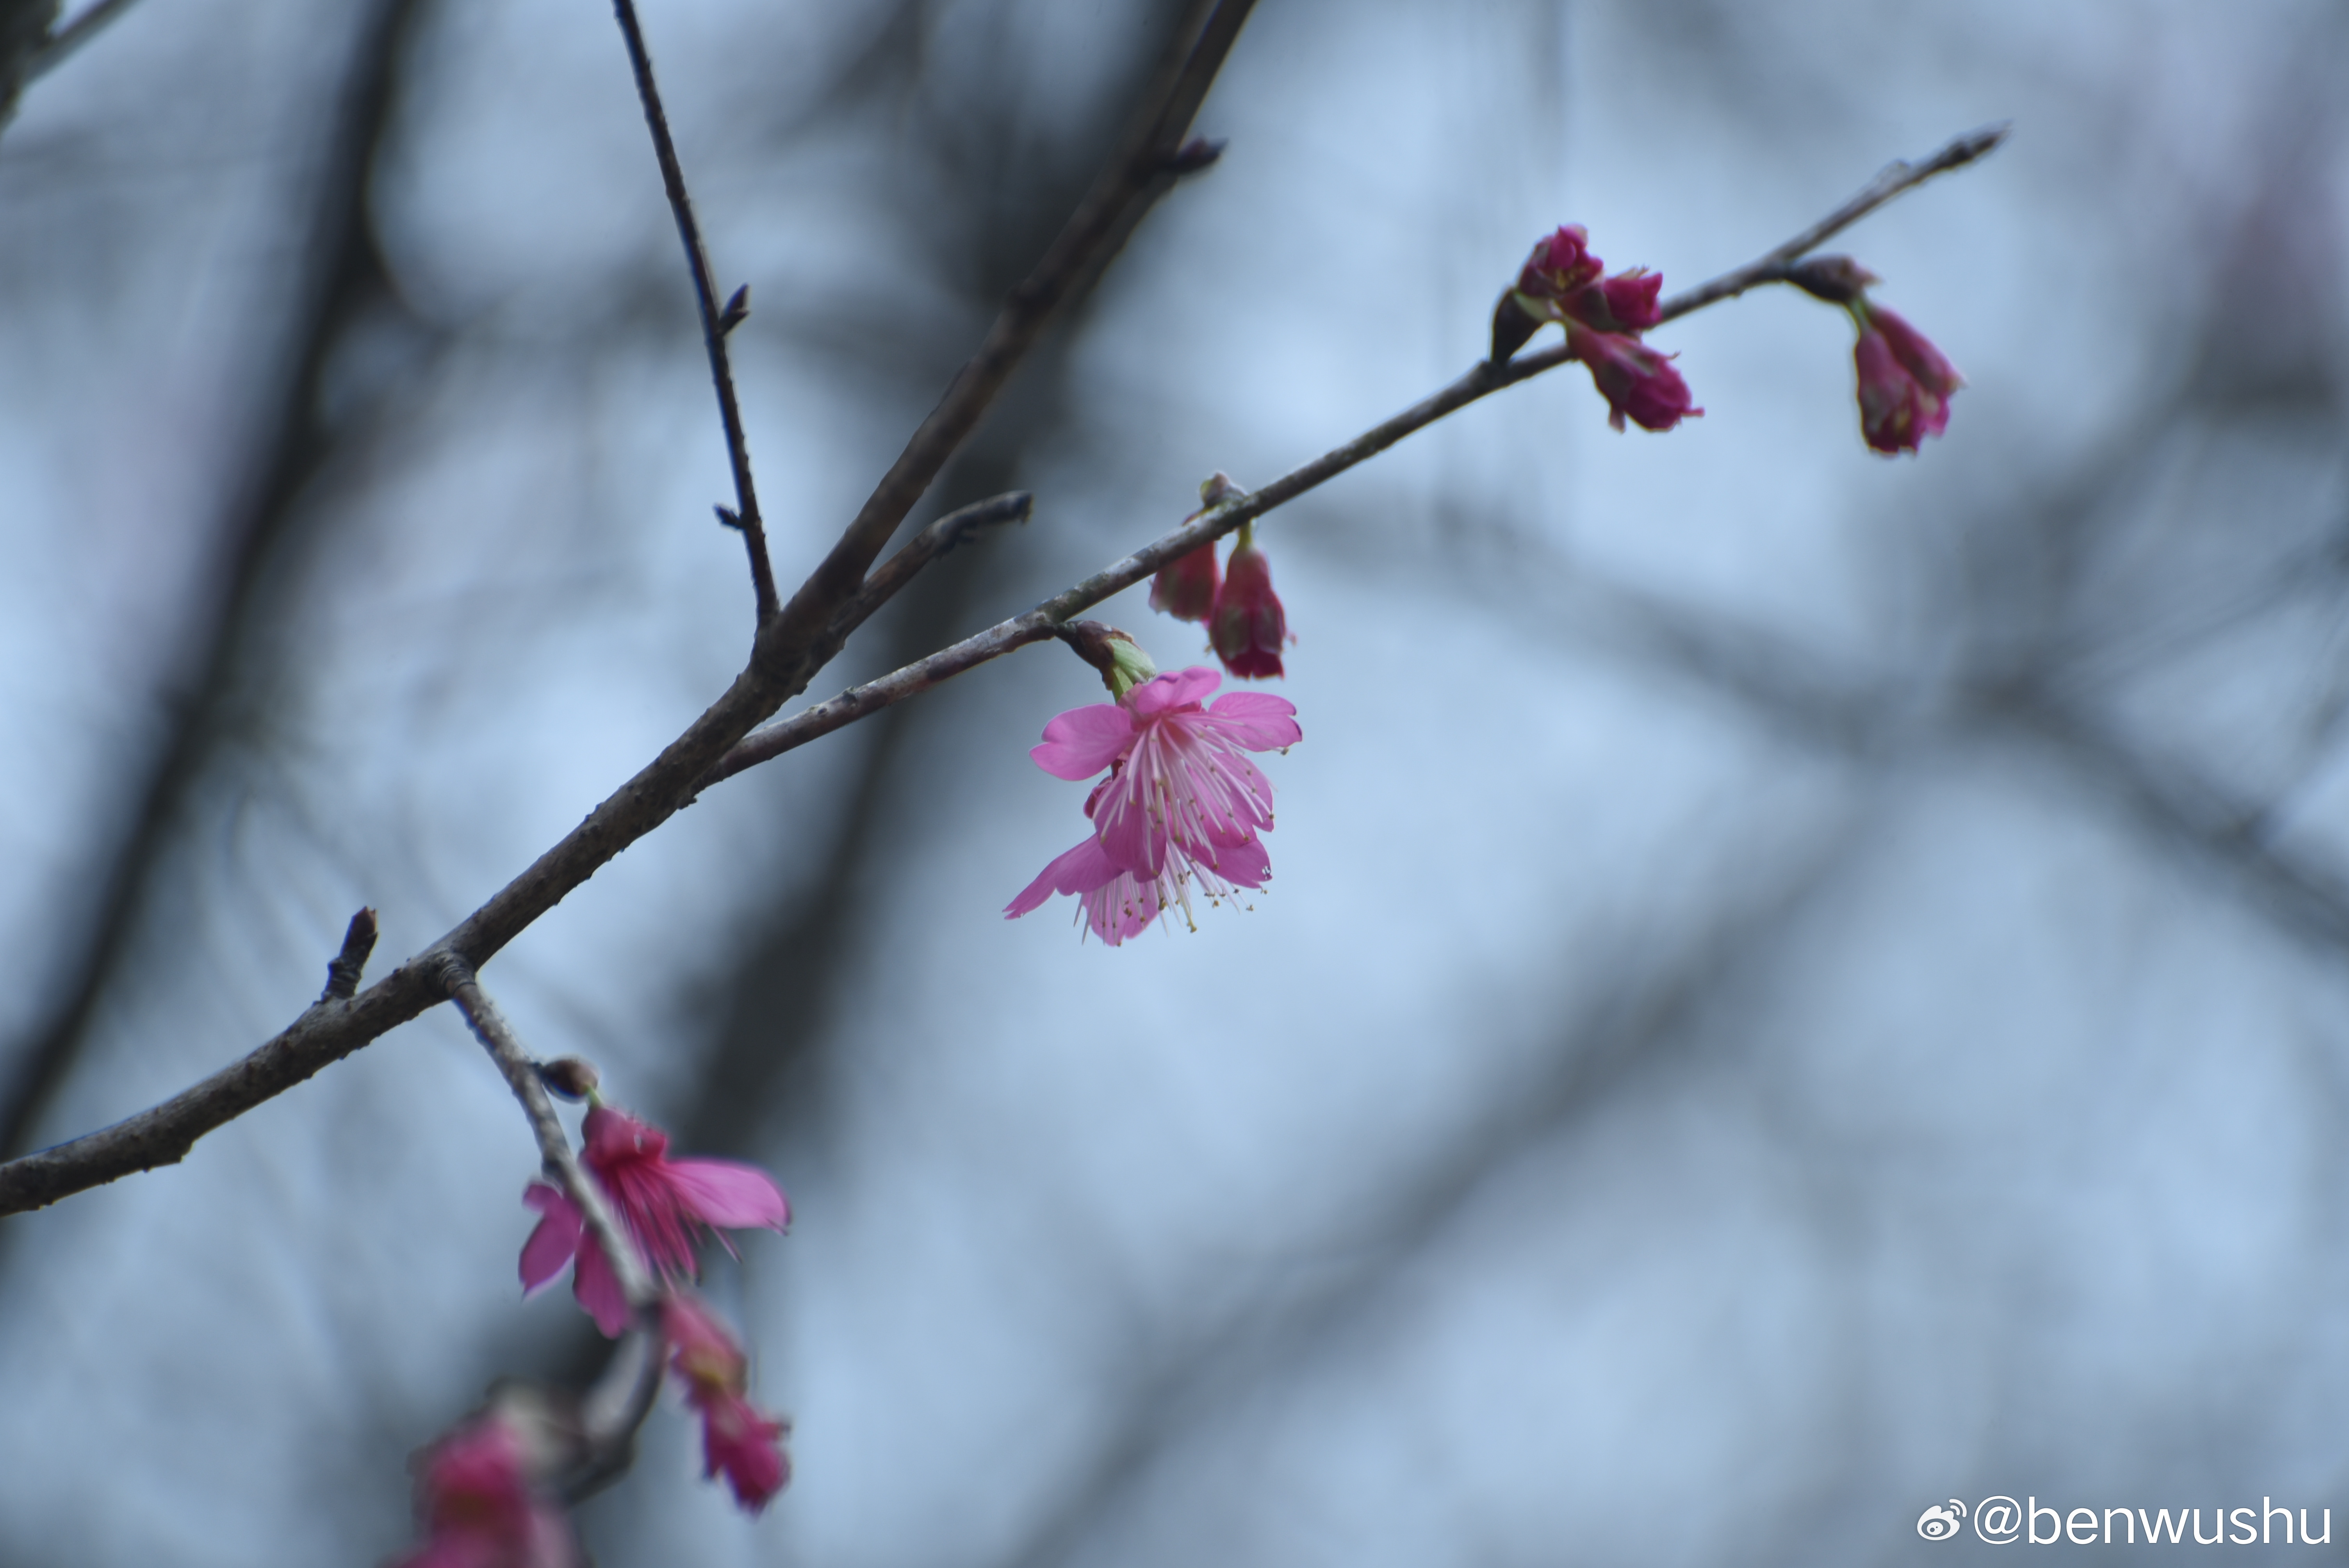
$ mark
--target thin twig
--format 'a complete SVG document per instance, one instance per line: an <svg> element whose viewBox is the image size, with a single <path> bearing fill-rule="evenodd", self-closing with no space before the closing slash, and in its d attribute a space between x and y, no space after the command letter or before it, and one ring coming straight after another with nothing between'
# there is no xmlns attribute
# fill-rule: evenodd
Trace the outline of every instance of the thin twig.
<svg viewBox="0 0 2349 1568"><path fill-rule="evenodd" d="M1254 0L1208 0L1180 32L1134 126L1041 260L1009 296L979 348L959 371L826 558L794 595L784 614L787 624L822 625L857 593L874 559L972 430L1057 311L1077 294L1177 174L1213 160L1210 153L1184 157L1185 137L1200 104L1253 6Z"/></svg>
<svg viewBox="0 0 2349 1568"><path fill-rule="evenodd" d="M477 967L626 846L656 828L705 787L1027 644L1051 637L1056 625L1154 572L1162 564L1309 490L1446 414L1568 361L1562 346L1496 366L1482 361L1443 391L1257 491L1234 499L1024 614L749 738L751 728L805 685L804 665L771 675L771 662L756 655L726 693L688 731L524 872L439 942L351 1000L316 1003L285 1031L237 1062L156 1107L81 1138L0 1164L0 1215L39 1208L73 1193L185 1157L197 1140L428 1009L444 997L435 965L451 954ZM1816 242L1933 172L1970 161L1980 150L1957 158L1947 150L1879 195L1876 186L1766 258ZM1674 316L1733 294L1744 267L1670 303ZM821 624L798 644L800 660L823 638ZM787 625L762 630L761 638L791 636Z"/></svg>
<svg viewBox="0 0 2349 1568"><path fill-rule="evenodd" d="M128 9L134 0L99 0L68 24L52 34L27 63L24 79L27 83L38 78L59 65Z"/></svg>
<svg viewBox="0 0 2349 1568"><path fill-rule="evenodd" d="M1032 513L1033 494L1026 491L1013 491L969 504L931 523L871 574L854 600L833 618L827 637L842 641L913 579L926 565L947 553L981 531L1013 523L1026 523Z"/></svg>
<svg viewBox="0 0 2349 1568"><path fill-rule="evenodd" d="M750 459L726 340L739 315L721 315L709 263L692 208L633 0L614 0L615 13L624 36L644 113L653 140L666 191L687 256L721 417L736 493L736 508L720 515L743 536L752 578L758 622L763 625L777 614L779 600L752 478Z"/></svg>
<svg viewBox="0 0 2349 1568"><path fill-rule="evenodd" d="M2000 122L1961 135L1922 162L1894 161L1841 207L1808 229L1751 263L1661 303L1661 320L1668 321L1766 283L1785 282L1789 265L1870 212L1927 180L1973 162L1999 146L2009 133L2012 122Z"/></svg>
<svg viewBox="0 0 2349 1568"><path fill-rule="evenodd" d="M366 965L378 939L378 913L371 908L362 908L350 919L339 954L328 964L328 979L319 1001L347 1000L355 995Z"/></svg>
<svg viewBox="0 0 2349 1568"><path fill-rule="evenodd" d="M1444 390L1263 488L1202 513L1176 530L1031 609L874 681L852 688L745 738L698 783L701 789L1021 647L1052 638L1061 624L1151 575L1168 562L1222 537L1377 454L1404 438L1469 404L1568 362L1571 355L1562 346L1512 359L1501 367L1481 361ZM1835 212L1756 260L1664 302L1662 319L1674 319L1766 282L1783 281L1787 265L1882 204L1937 174L1969 164L1999 144L2009 129L2003 123L1963 135L1921 163L1895 162Z"/></svg>
<svg viewBox="0 0 2349 1568"><path fill-rule="evenodd" d="M587 1230L606 1258L633 1315L633 1324L596 1388L584 1401L580 1437L585 1451L576 1475L563 1489L574 1500L600 1487L627 1467L634 1439L657 1396L661 1369L660 1290L595 1177L580 1163L561 1125L533 1059L462 959L445 955L438 965L442 984L507 1082L531 1124L547 1173L579 1208Z"/></svg>

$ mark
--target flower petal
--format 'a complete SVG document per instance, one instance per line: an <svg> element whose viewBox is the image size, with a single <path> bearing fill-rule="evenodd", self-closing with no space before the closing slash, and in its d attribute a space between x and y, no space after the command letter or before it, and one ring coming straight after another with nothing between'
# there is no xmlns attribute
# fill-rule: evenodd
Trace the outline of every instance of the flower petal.
<svg viewBox="0 0 2349 1568"><path fill-rule="evenodd" d="M1132 716L1117 704L1099 704L1063 712L1046 725L1043 742L1031 749L1031 758L1038 767L1054 777L1078 782L1105 769L1133 744L1134 730Z"/></svg>
<svg viewBox="0 0 2349 1568"><path fill-rule="evenodd" d="M548 1183L533 1182L526 1190L523 1202L543 1216L522 1249L519 1274L526 1297L549 1284L576 1254L584 1225L584 1216L570 1198Z"/></svg>
<svg viewBox="0 0 2349 1568"><path fill-rule="evenodd" d="M591 1237L582 1238L574 1272L574 1295L607 1337L618 1337L627 1326L631 1315L625 1295L600 1245Z"/></svg>
<svg viewBox="0 0 2349 1568"><path fill-rule="evenodd" d="M1120 874L1118 867L1110 861L1097 840L1090 836L1074 848L1055 858L1031 883L1005 908L1006 918L1016 918L1040 907L1054 894L1080 894L1091 892Z"/></svg>
<svg viewBox="0 0 2349 1568"><path fill-rule="evenodd" d="M761 1227L781 1231L787 1228L791 1212L786 1196L769 1173L747 1164L718 1160L685 1159L667 1161L666 1172L693 1217L709 1226L733 1229Z"/></svg>
<svg viewBox="0 0 2349 1568"><path fill-rule="evenodd" d="M1207 711L1216 730L1235 744L1254 750L1276 749L1300 742L1301 731L1294 717L1296 711L1293 702L1267 693L1234 692L1216 699Z"/></svg>
<svg viewBox="0 0 2349 1568"><path fill-rule="evenodd" d="M1178 672L1164 674L1129 692L1126 700L1134 716L1143 717L1200 701L1221 683L1221 673L1208 667L1194 665Z"/></svg>
<svg viewBox="0 0 2349 1568"><path fill-rule="evenodd" d="M1203 862L1217 876L1238 886L1260 889L1269 874L1268 852L1258 840L1252 838L1242 843L1216 848L1212 861Z"/></svg>

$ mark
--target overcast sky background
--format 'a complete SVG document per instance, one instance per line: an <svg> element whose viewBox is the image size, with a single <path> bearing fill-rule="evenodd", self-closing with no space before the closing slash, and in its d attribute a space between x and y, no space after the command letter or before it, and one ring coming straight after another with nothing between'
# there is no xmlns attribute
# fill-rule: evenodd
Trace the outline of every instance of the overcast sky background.
<svg viewBox="0 0 2349 1568"><path fill-rule="evenodd" d="M2074 1507L2349 1506L2349 434L2343 422L2345 15L2338 5L1264 0L1198 121L1224 160L1170 196L916 517L1017 485L1035 521L943 564L821 679L816 696L1019 610L1171 526L1213 469L1257 485L1424 396L1481 354L1492 301L1540 232L1577 221L1606 260L1690 285L1795 232L1891 160L2011 118L2012 143L1838 240L1968 375L1946 439L1889 462L1860 443L1841 314L1785 290L1721 305L1661 331L1706 414L1668 435L1616 434L1578 367L1484 402L1271 518L1259 531L1296 633L1270 892L1113 951L1001 905L1081 831L1081 794L1027 761L1044 722L1102 694L1064 651L1037 648L717 789L539 922L484 976L528 1043L597 1060L612 1098L782 1178L798 1220L709 1278L756 1350L756 1393L796 1420L792 1488L755 1522L702 1480L688 1419L657 1414L634 1475L580 1515L599 1562L887 1568L1900 1563L1990 1553L1917 1537L1925 1505L2002 1492ZM751 603L686 280L609 9L593 0L148 0L24 97L0 161L0 1106L36 1146L137 1110L251 1048L306 1005L354 908L382 912L377 975L461 919L687 724L744 658ZM564 1292L516 1301L529 1131L458 1020L443 1009L203 1140L187 1162L0 1223L0 1563L366 1564L409 1539L406 1460L507 1374L584 1379L599 1343ZM722 287L752 286L736 362L780 577L795 582L843 523L1089 179L1174 7L1143 0L647 0L645 17ZM1102 610L1172 667L1203 645L1133 593Z"/></svg>

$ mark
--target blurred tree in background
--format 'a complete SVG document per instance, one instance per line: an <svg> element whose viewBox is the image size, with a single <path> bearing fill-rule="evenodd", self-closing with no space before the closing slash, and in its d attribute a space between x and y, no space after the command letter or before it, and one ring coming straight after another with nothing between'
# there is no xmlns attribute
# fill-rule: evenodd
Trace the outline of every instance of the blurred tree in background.
<svg viewBox="0 0 2349 1568"><path fill-rule="evenodd" d="M798 1430L793 1490L755 1522L707 1495L688 1432L657 1420L635 1474L580 1516L598 1561L1064 1568L1086 1563L1878 1562L1973 1549L1919 1540L1920 1507L1997 1491L2110 1507L2349 1502L2349 736L2340 8L2267 0L2244 7L1265 0L1198 122L1230 150L1159 206L1098 289L1034 356L916 520L1018 486L1037 517L928 571L818 683L819 696L1011 614L1174 524L1211 470L1261 483L1427 393L1482 355L1491 304L1537 234L1579 221L1602 255L1688 286L1795 232L1890 159L2013 116L2011 146L1839 238L1969 375L1946 439L1886 462L1858 438L1847 325L1793 290L1764 291L1659 331L1707 414L1668 436L1615 435L1578 371L1494 397L1270 518L1305 743L1281 763L1280 876L1268 894L1114 951L999 909L1075 831L1071 795L1027 762L1042 723L1100 688L1062 650L1027 652L713 789L528 931L493 971L508 1013L695 1149L778 1171L799 1220L710 1278ZM145 1108L285 1026L362 903L405 955L475 907L683 727L739 666L750 609L698 331L624 55L596 4L150 0L26 89L0 141L0 1122L13 1155ZM515 1304L532 1148L461 1024L442 1008L206 1140L185 1163L0 1222L0 1563L371 1563L409 1538L406 1460L506 1372L584 1378L601 1343L562 1295ZM1168 2L653 0L646 17L720 284L754 289L733 346L780 577L794 583L835 535L1092 176L1180 8ZM1203 650L1133 591L1101 611L1174 668Z"/></svg>

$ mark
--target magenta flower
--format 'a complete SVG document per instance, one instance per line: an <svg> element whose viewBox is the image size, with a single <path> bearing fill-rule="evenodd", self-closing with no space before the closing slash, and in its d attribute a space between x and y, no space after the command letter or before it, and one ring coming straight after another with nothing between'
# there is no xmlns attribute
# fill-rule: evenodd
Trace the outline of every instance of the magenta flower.
<svg viewBox="0 0 2349 1568"><path fill-rule="evenodd" d="M492 1413L444 1437L424 1455L419 1467L417 1509L427 1535L425 1545L398 1562L396 1568L574 1568L581 1559L562 1510L540 1496L533 1487L527 1445L508 1421Z"/></svg>
<svg viewBox="0 0 2349 1568"><path fill-rule="evenodd" d="M1581 224L1564 225L1537 243L1521 271L1515 291L1535 302L1544 302L1555 306L1571 298L1599 278L1604 264L1588 250L1588 232ZM1537 315L1546 314L1536 304L1527 305Z"/></svg>
<svg viewBox="0 0 2349 1568"><path fill-rule="evenodd" d="M1249 528L1243 524L1239 542L1230 556L1222 589L1216 597L1209 623L1211 644L1228 673L1244 679L1282 677L1281 648L1288 638L1284 607L1273 589L1268 564L1263 553L1254 546Z"/></svg>
<svg viewBox="0 0 2349 1568"><path fill-rule="evenodd" d="M671 1369L684 1382L687 1402L702 1416L706 1477L724 1473L740 1506L756 1514L789 1483L790 1463L781 1443L789 1424L763 1415L746 1399L747 1360L726 1328L698 1303L682 1292L671 1291L664 1304L664 1331L672 1348Z"/></svg>
<svg viewBox="0 0 2349 1568"><path fill-rule="evenodd" d="M789 1202L771 1177L753 1167L720 1160L669 1160L666 1134L624 1113L598 1104L585 1119L583 1161L598 1181L650 1268L664 1278L698 1278L693 1248L700 1232L757 1226L781 1231L789 1225ZM585 1232L583 1215L569 1197L553 1185L535 1181L525 1191L524 1202L543 1215L520 1255L520 1275L527 1295L547 1284L566 1263L574 1263L574 1295L605 1335L616 1336L626 1326L630 1309L602 1249Z"/></svg>
<svg viewBox="0 0 2349 1568"><path fill-rule="evenodd" d="M1070 710L1051 720L1030 757L1049 774L1076 782L1110 769L1085 803L1093 833L1054 861L1006 909L1007 918L1031 913L1056 893L1080 896L1090 929L1112 946L1141 932L1163 908L1179 905L1189 913L1189 884L1195 880L1211 901L1228 894L1233 886L1262 886L1269 862L1256 835L1273 827L1271 784L1245 753L1286 748L1301 738L1292 703L1268 695L1229 692L1206 707L1200 701L1221 683L1217 672L1195 666L1137 685L1119 702Z"/></svg>
<svg viewBox="0 0 2349 1568"><path fill-rule="evenodd" d="M1218 568L1215 546L1211 542L1167 562L1154 577L1149 598L1150 607L1181 621L1207 622L1218 591Z"/></svg>
<svg viewBox="0 0 2349 1568"><path fill-rule="evenodd" d="M1661 276L1640 268L1606 278L1599 290L1609 315L1619 330L1642 331L1661 324L1661 316L1660 303Z"/></svg>
<svg viewBox="0 0 2349 1568"><path fill-rule="evenodd" d="M1965 382L1939 349L1896 313L1868 302L1863 295L1848 306L1860 333L1854 351L1863 435L1870 448L1884 455L1918 451L1922 438L1942 435L1949 419L1948 399Z"/></svg>
<svg viewBox="0 0 2349 1568"><path fill-rule="evenodd" d="M1668 357L1630 335L1592 330L1573 324L1568 326L1568 341L1575 355L1588 365L1595 384L1610 406L1609 425L1618 431L1624 429L1626 417L1649 431L1669 430L1684 418L1702 416L1703 410L1693 407L1690 390Z"/></svg>

